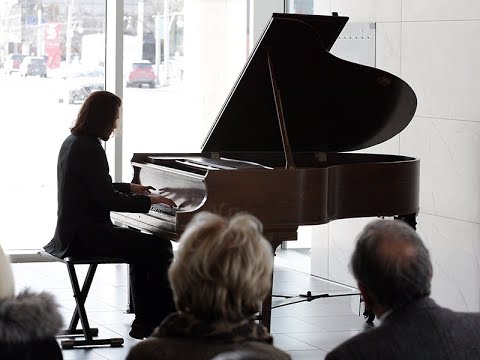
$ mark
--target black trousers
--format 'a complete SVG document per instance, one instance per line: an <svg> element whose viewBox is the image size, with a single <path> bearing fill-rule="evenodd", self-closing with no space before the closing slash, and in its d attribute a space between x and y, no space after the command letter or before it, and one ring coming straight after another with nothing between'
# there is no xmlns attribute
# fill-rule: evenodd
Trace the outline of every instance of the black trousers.
<svg viewBox="0 0 480 360"><path fill-rule="evenodd" d="M106 231L96 232L90 236L84 233L69 248L64 256L99 256L124 258L126 263L130 264L130 283L136 319L146 324L157 325L169 314L175 311L172 292L168 278L168 269L173 259L173 253L170 241L132 229L114 226Z"/></svg>

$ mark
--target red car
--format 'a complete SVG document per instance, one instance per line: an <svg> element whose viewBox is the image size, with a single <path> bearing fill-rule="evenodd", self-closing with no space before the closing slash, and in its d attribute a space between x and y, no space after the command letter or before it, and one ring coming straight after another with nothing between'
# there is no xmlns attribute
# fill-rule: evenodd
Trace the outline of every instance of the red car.
<svg viewBox="0 0 480 360"><path fill-rule="evenodd" d="M132 63L132 67L128 76L126 84L127 87L137 86L138 87L142 87L144 84L149 86L150 88L154 88L156 85L156 76L154 72L153 67L150 61L146 60L143 60L139 62Z"/></svg>

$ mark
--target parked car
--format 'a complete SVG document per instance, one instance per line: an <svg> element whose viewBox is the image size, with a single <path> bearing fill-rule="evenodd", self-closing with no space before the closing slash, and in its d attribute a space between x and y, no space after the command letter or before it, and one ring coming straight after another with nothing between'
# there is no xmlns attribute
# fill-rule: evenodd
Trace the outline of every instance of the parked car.
<svg viewBox="0 0 480 360"><path fill-rule="evenodd" d="M29 56L25 57L20 65L19 70L20 75L23 76L39 75L41 77L46 77L46 63L44 57Z"/></svg>
<svg viewBox="0 0 480 360"><path fill-rule="evenodd" d="M83 102L92 92L104 90L105 77L104 69L100 67L94 68L80 68L73 71L67 72L64 85L65 85L59 98L59 103L67 102L70 104L79 103Z"/></svg>
<svg viewBox="0 0 480 360"><path fill-rule="evenodd" d="M147 85L151 88L154 88L156 85L156 76L154 72L153 67L150 61L146 60L141 61L132 63L130 71L126 82L126 86L129 87L135 86L142 87L143 85Z"/></svg>
<svg viewBox="0 0 480 360"><path fill-rule="evenodd" d="M26 56L27 55L17 54L9 54L3 64L4 72L8 74L12 74L12 72L18 72L20 67L20 65Z"/></svg>

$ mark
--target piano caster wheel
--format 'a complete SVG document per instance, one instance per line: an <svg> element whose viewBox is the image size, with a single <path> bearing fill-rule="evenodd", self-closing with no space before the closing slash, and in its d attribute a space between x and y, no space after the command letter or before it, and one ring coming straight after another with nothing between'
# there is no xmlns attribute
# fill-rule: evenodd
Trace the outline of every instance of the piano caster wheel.
<svg viewBox="0 0 480 360"><path fill-rule="evenodd" d="M366 319L366 323L370 325L373 325L373 322L375 318L375 314L371 311L367 309L365 309L363 313L364 318Z"/></svg>

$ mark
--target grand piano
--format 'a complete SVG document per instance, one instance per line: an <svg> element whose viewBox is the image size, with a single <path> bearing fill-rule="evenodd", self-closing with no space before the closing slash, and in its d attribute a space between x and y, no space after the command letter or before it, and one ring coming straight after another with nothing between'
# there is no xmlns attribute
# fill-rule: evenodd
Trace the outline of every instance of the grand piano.
<svg viewBox="0 0 480 360"><path fill-rule="evenodd" d="M330 16L287 14L273 14L208 134L199 153L135 153L131 161L134 171L133 183L155 186L162 195L173 199L179 208L174 211L159 207L146 214L130 213L112 213L112 220L127 226L152 233L166 239L177 240L193 215L204 210L229 215L241 210L251 213L263 222L265 235L275 250L282 241L296 240L298 226L321 224L337 219L376 216L392 216L403 220L415 227L419 203L419 160L413 157L351 152L384 142L402 131L413 118L417 103L415 94L406 82L388 72L336 58L329 51L349 18L336 15ZM261 322L269 328L271 311L271 295L262 303Z"/></svg>

